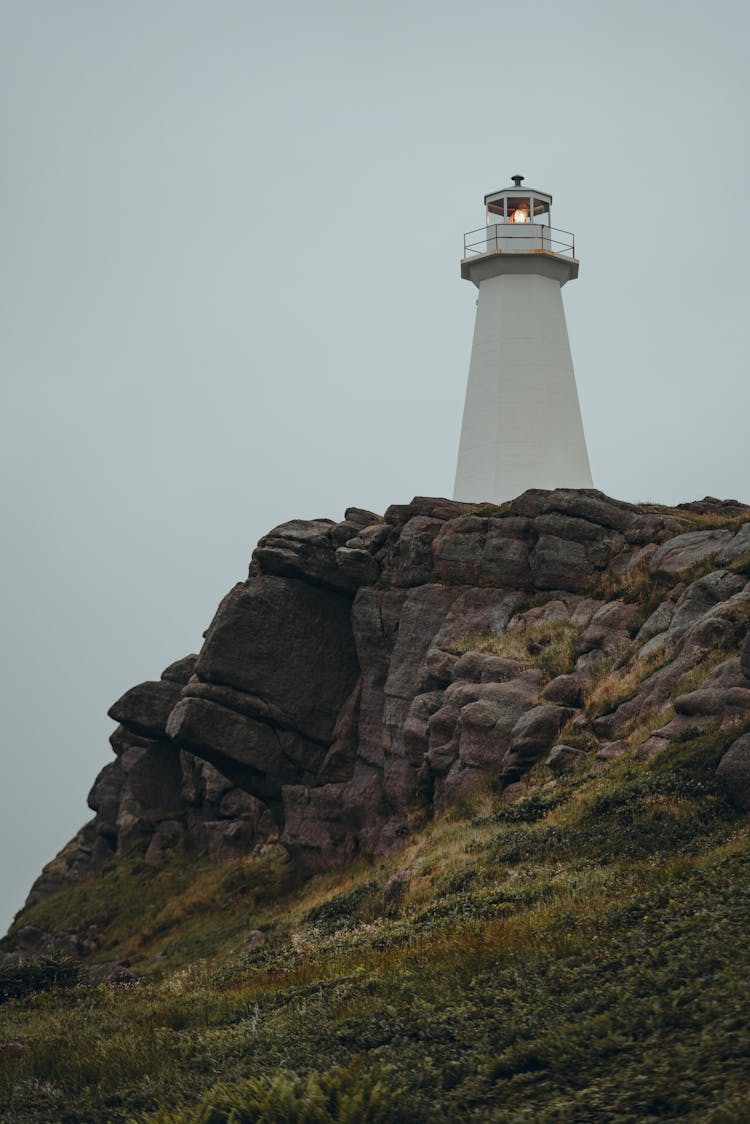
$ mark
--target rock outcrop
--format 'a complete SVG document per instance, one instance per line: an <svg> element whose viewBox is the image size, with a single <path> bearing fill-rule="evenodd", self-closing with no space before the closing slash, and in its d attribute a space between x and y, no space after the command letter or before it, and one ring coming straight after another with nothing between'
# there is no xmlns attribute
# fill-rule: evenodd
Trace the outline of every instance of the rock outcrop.
<svg viewBox="0 0 750 1124"><path fill-rule="evenodd" d="M95 817L41 875L29 900L96 869L109 857L141 843L148 863L163 864L186 838L220 862L278 836L300 864L314 869L347 862L359 852L384 853L397 847L415 823L488 782L512 797L537 763L559 775L588 761L600 769L630 749L646 758L691 731L750 722L750 507L710 499L673 510L618 502L595 491L530 491L500 508L423 497L389 508L383 517L351 507L343 520L290 521L274 529L258 543L247 577L222 600L200 651L169 666L159 680L132 687L112 707L114 761L103 768L88 797ZM729 787L747 770L744 742L720 773Z"/></svg>

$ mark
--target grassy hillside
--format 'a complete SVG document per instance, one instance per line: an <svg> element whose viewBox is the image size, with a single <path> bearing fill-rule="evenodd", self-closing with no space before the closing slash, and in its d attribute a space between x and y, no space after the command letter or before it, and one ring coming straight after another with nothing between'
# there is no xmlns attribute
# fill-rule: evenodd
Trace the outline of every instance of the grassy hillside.
<svg viewBox="0 0 750 1124"><path fill-rule="evenodd" d="M725 801L713 781L716 762L742 726L675 743L647 764L631 753L603 768L590 760L564 779L537 765L524 800L507 805L491 791L414 832L404 851L388 860L302 880L280 846L216 870L189 853L157 872L136 853L112 863L102 876L63 889L25 912L22 923L51 929L99 927L102 941L95 960L129 959L138 981L96 985L71 966L30 964L26 978L0 981L0 1057L0 1113L12 1122L130 1120L159 1122L286 1121L636 1121L674 1119L732 1123L750 1119L747 926L750 913L750 822ZM261 929L267 943L243 953L245 937Z"/></svg>

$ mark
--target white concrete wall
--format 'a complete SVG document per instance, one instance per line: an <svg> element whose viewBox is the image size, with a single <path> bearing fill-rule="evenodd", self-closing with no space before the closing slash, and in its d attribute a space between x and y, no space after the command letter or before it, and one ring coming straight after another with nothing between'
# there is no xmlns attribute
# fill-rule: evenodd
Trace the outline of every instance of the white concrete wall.
<svg viewBox="0 0 750 1124"><path fill-rule="evenodd" d="M593 487L581 418L559 280L534 273L505 273L480 281L475 328L459 450L454 498L458 500L504 502L530 488Z"/></svg>

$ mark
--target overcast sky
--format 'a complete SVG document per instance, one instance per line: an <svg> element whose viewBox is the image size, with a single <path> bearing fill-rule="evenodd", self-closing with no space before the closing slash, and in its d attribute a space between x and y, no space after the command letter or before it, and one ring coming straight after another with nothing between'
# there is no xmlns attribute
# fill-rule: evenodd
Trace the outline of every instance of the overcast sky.
<svg viewBox="0 0 750 1124"><path fill-rule="evenodd" d="M569 2L282 0L0 0L1 151L0 214L3 535L3 714L0 864L0 929L8 923L41 868L90 816L84 798L99 769L111 759L107 706L126 689L195 649L220 597L245 571L258 536L289 517L340 516L350 503L377 510L420 494L451 495L473 323L475 290L458 276L463 232L481 225L483 194L509 184L512 173L553 194L552 224L574 232L582 272L563 294L595 484L615 497L673 503L710 494L749 500L747 366L748 6L745 2Z"/></svg>

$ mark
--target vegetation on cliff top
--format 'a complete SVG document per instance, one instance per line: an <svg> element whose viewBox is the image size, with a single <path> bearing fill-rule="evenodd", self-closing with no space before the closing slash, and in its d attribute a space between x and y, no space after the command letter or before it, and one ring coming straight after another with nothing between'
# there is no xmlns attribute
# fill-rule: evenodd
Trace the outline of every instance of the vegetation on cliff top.
<svg viewBox="0 0 750 1124"><path fill-rule="evenodd" d="M750 896L750 834L747 816L730 808L714 781L716 762L742 726L676 742L648 764L630 754L602 769L590 761L563 779L537 765L524 800L504 805L491 790L423 828L392 858L302 880L279 846L216 870L189 852L158 872L145 865L137 851L112 863L101 876L65 888L24 912L23 923L53 928L99 926L101 960L128 959L139 978L126 983L96 985L71 972L0 1005L0 1049L0 1106L12 1121L151 1121L155 1124L236 1121L596 1121L668 1119L733 1122L750 1117L746 983L750 965L746 928ZM262 930L267 942L243 952L245 937Z"/></svg>

